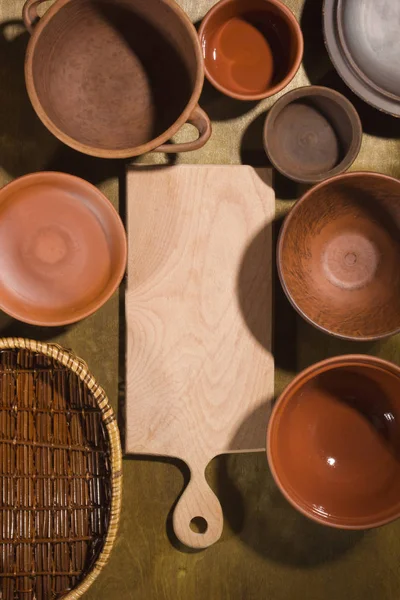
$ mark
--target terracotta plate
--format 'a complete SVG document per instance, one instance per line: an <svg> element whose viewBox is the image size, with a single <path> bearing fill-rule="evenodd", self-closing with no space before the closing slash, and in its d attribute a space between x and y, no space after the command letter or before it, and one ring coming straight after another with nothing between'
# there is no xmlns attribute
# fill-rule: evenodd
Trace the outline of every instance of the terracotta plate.
<svg viewBox="0 0 400 600"><path fill-rule="evenodd" d="M112 205L98 189L81 179L61 173L37 173L16 180L0 191L0 308L12 316L26 322L41 325L63 325L82 319L95 311L108 299L118 286L125 270L126 260L126 239L123 224Z"/></svg>

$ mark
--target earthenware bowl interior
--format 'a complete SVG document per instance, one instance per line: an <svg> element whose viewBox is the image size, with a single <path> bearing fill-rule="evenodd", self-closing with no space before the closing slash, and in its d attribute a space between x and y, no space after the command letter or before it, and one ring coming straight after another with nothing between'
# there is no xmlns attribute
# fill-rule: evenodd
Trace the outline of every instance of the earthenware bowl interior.
<svg viewBox="0 0 400 600"><path fill-rule="evenodd" d="M279 244L278 261L281 280L288 297L303 316L317 326L333 334L352 339L372 339L395 333L400 327L400 181L376 174L356 173L336 177L316 186L294 207L283 228Z"/></svg>
<svg viewBox="0 0 400 600"><path fill-rule="evenodd" d="M344 98L308 91L305 87L303 92L297 90L282 97L271 110L271 114L266 123L265 132L265 142L266 150L273 164L288 177L305 182L316 182L342 171L351 165L359 150L362 134L361 125L355 110Z"/></svg>
<svg viewBox="0 0 400 600"><path fill-rule="evenodd" d="M282 490L296 507L309 516L330 525L352 528L372 527L400 516L400 376L397 367L388 370L380 364L359 364L366 360L336 359L337 366L315 366L309 375L300 375L293 386L279 400L269 426L269 455L273 472Z"/></svg>
<svg viewBox="0 0 400 600"><path fill-rule="evenodd" d="M211 41L219 30L231 19L236 17L247 22L260 31L268 42L272 52L274 68L272 79L263 92L276 88L289 76L300 50L299 34L295 24L295 17L291 18L281 10L279 4L271 3L267 0L233 0L216 6L214 11L207 16L201 30L201 40L207 76L229 92L229 88L224 83L227 79L225 73L222 79L220 74L221 64L218 60L218 54L214 57L214 47ZM231 90L239 94L246 94L239 88Z"/></svg>
<svg viewBox="0 0 400 600"><path fill-rule="evenodd" d="M175 123L191 99L198 71L198 62L193 41L185 25L163 0L108 1L100 0L81 0L65 4L46 23L40 22L32 62L34 88L42 110L57 128L81 144L102 149L120 150L140 146L159 136Z"/></svg>

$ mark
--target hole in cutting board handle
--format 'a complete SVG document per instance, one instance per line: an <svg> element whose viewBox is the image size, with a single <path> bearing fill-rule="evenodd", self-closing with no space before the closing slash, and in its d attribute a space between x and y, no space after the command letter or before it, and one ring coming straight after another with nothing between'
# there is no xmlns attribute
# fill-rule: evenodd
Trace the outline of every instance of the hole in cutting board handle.
<svg viewBox="0 0 400 600"><path fill-rule="evenodd" d="M192 531L198 534L203 534L207 532L208 526L207 520L200 516L199 516L192 518L190 522L190 527Z"/></svg>
<svg viewBox="0 0 400 600"><path fill-rule="evenodd" d="M198 549L203 549L207 548L219 540L221 536L223 528L223 515L221 506L219 500L206 481L205 475L206 459L202 465L190 468L191 477L187 486L183 491L175 507L172 518L173 528L176 536L181 543L191 548Z"/></svg>

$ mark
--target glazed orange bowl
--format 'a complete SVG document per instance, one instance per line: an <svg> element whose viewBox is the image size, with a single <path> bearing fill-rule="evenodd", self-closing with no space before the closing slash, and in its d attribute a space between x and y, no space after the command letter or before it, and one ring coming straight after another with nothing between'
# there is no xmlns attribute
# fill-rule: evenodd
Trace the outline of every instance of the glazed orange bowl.
<svg viewBox="0 0 400 600"><path fill-rule="evenodd" d="M289 502L304 515L322 524L345 529L366 529L385 524L400 516L400 367L372 356L350 355L326 360L311 367L300 373L281 395L274 407L269 424L267 438L267 454L273 476L279 488Z"/></svg>
<svg viewBox="0 0 400 600"><path fill-rule="evenodd" d="M43 326L62 326L79 321L95 312L108 300L118 287L125 272L127 257L127 244L124 226L118 214L110 202L97 188L80 178L63 173L47 172L32 174L18 179L0 189L0 309L17 319L27 323Z"/></svg>
<svg viewBox="0 0 400 600"><path fill-rule="evenodd" d="M303 38L300 26L290 9L281 0L220 0L211 8L202 21L199 31L199 35L203 53L206 78L221 92L233 98L248 101L259 100L274 95L288 85L300 67L304 48Z"/></svg>
<svg viewBox="0 0 400 600"><path fill-rule="evenodd" d="M323 331L344 339L363 341L374 340L392 335L400 331L400 181L382 174L365 172L353 172L330 178L312 188L295 205L286 218L280 233L277 252L278 273L285 293L298 312L309 322Z"/></svg>

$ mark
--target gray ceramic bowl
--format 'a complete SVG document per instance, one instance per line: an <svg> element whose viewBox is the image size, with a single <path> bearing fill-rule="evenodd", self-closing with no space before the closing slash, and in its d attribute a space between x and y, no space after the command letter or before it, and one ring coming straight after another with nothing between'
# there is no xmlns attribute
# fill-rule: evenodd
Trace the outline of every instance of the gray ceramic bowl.
<svg viewBox="0 0 400 600"><path fill-rule="evenodd" d="M400 117L400 86L399 35L397 31L400 17L400 3L395 0L324 0L324 32L326 46L331 59L338 73L351 90L363 100L372 106L395 117ZM396 23L396 32L392 29Z"/></svg>
<svg viewBox="0 0 400 600"><path fill-rule="evenodd" d="M400 102L400 61L399 57L400 47L399 41L400 3L396 0L338 0L337 9L337 25L340 42L347 59L359 76L367 85L372 87L380 93Z"/></svg>

